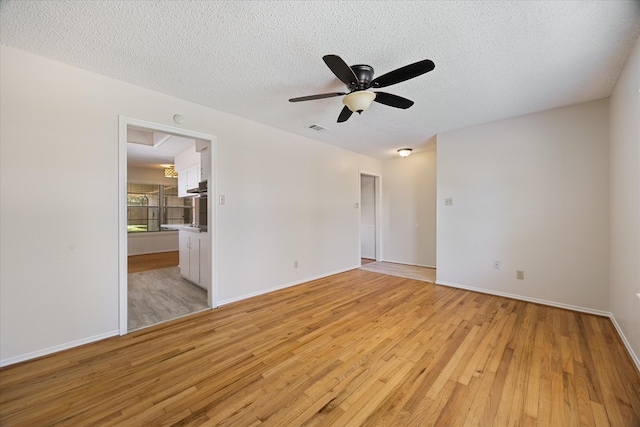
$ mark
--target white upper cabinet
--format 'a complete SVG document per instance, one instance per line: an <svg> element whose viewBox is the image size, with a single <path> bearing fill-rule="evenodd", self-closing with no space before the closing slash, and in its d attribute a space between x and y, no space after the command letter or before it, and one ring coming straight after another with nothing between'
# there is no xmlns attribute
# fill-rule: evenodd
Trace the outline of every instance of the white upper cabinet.
<svg viewBox="0 0 640 427"><path fill-rule="evenodd" d="M174 161L175 169L178 173L178 197L194 197L196 194L187 193L187 190L197 188L199 183L201 180L201 168L200 153L196 152L195 145L176 155Z"/></svg>
<svg viewBox="0 0 640 427"><path fill-rule="evenodd" d="M178 174L178 197L193 197L197 195L186 192L190 189L198 188L201 178L200 165L195 165L186 169L177 170Z"/></svg>

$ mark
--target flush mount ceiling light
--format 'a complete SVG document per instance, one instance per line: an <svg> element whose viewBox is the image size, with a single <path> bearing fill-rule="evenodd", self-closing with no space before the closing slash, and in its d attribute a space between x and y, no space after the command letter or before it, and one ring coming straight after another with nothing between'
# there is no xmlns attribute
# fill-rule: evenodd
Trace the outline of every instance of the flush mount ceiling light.
<svg viewBox="0 0 640 427"><path fill-rule="evenodd" d="M356 112L360 113L370 107L371 104L376 97L375 93L370 91L366 91L356 91L349 94L345 96L342 101L352 112Z"/></svg>
<svg viewBox="0 0 640 427"><path fill-rule="evenodd" d="M412 150L411 148L402 148L397 151L400 156L404 158L408 157L411 154Z"/></svg>
<svg viewBox="0 0 640 427"><path fill-rule="evenodd" d="M178 178L178 174L175 170L173 165L172 165L167 168L164 169L164 173L165 177L170 178Z"/></svg>

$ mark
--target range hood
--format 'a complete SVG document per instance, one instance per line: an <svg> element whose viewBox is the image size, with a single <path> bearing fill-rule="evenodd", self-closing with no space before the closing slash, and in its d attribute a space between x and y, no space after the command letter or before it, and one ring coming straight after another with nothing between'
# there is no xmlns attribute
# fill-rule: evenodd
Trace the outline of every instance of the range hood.
<svg viewBox="0 0 640 427"><path fill-rule="evenodd" d="M207 180L206 180L199 182L199 183L198 187L190 189L187 190L187 193L192 194L195 196L198 195L202 196L206 196L208 191Z"/></svg>

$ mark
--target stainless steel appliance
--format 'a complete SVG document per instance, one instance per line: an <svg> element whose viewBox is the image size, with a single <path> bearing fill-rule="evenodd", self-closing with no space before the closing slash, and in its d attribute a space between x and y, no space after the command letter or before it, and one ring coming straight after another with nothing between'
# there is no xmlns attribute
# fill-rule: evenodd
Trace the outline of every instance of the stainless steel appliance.
<svg viewBox="0 0 640 427"><path fill-rule="evenodd" d="M201 231L206 232L208 231L208 188L207 181L200 181L198 188L194 189L188 190L188 192L193 193L197 193L199 197L195 198L194 214L194 218L193 222Z"/></svg>
<svg viewBox="0 0 640 427"><path fill-rule="evenodd" d="M202 190L202 185L204 182L204 190L200 194L198 210L199 220L199 226L201 231L208 232L208 198L207 181L200 182L200 187Z"/></svg>

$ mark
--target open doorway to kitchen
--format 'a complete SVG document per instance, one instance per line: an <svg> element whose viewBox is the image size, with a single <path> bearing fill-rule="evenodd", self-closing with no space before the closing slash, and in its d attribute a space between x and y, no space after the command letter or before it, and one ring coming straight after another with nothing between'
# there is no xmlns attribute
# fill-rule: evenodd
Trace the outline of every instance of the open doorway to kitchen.
<svg viewBox="0 0 640 427"><path fill-rule="evenodd" d="M122 334L216 306L213 275L214 253L213 210L208 196L209 188L213 189L214 165L213 153L215 140L213 136L124 117L120 117L119 147L120 151L119 180L120 215L119 256L119 329Z"/></svg>
<svg viewBox="0 0 640 427"><path fill-rule="evenodd" d="M361 265L375 262L380 260L380 199L379 188L380 190L379 176L362 173L360 175L360 239Z"/></svg>

